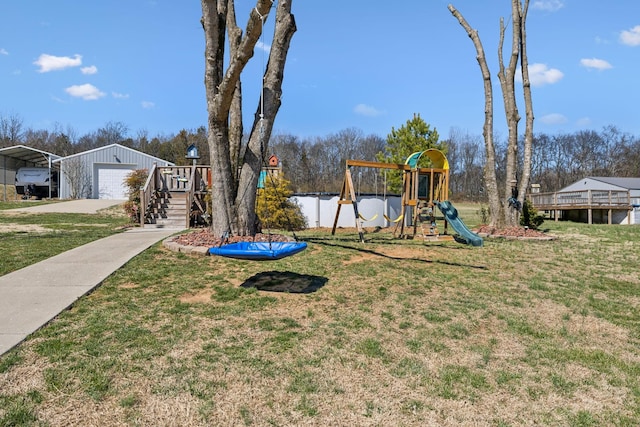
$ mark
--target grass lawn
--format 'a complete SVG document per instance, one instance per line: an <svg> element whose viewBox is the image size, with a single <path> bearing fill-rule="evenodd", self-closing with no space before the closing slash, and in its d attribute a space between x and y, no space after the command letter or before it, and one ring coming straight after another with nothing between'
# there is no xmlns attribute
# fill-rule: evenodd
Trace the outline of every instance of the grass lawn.
<svg viewBox="0 0 640 427"><path fill-rule="evenodd" d="M0 247L3 251L0 255L0 276L68 250L121 231L128 223L126 216L117 209L107 210L98 214L79 214L57 213L38 214L16 213L3 212L8 209L45 204L49 202L16 202L0 202Z"/></svg>
<svg viewBox="0 0 640 427"><path fill-rule="evenodd" d="M391 239L387 233L367 233L364 246L352 232L331 234L310 230L298 234L310 244L305 252L276 262L256 262L178 254L157 245L142 253L106 280L103 285L0 359L0 426L38 425L319 426L527 426L531 425L636 426L640 423L640 227L548 222L542 225L560 239L551 241L487 240L481 249L450 242L429 243ZM477 207L455 206L470 225L477 223Z"/></svg>

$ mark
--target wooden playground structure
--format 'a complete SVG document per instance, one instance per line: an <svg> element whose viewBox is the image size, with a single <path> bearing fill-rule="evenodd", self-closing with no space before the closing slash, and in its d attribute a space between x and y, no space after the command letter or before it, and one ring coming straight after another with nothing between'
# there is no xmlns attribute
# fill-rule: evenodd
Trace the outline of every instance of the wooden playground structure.
<svg viewBox="0 0 640 427"><path fill-rule="evenodd" d="M402 171L401 211L397 218L390 218L385 214L385 219L390 223L395 225L394 236L398 233L399 238L414 238L420 225L424 239L436 240L442 237L435 222L435 204L439 201L444 201L448 199L449 185L449 164L444 154L436 149L430 149L414 153L409 156L404 164L399 164L357 160L347 160L345 175L338 202L336 214L331 234L335 234L342 205L349 204L353 206L355 222L360 239L364 243L364 234L363 223L367 220L358 212L358 204L354 187L351 169L355 167L361 167ZM431 162L431 167L418 167L418 162L423 155L429 158ZM447 222L445 218L444 229L445 236L447 231Z"/></svg>

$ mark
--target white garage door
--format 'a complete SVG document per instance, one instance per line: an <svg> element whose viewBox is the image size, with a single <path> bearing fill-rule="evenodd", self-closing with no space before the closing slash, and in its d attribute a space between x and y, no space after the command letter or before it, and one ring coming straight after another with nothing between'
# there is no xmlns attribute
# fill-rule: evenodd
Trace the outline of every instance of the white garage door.
<svg viewBox="0 0 640 427"><path fill-rule="evenodd" d="M98 179L99 199L103 199L124 200L128 198L127 191L124 181L127 175L132 172L132 169L110 168L98 168Z"/></svg>

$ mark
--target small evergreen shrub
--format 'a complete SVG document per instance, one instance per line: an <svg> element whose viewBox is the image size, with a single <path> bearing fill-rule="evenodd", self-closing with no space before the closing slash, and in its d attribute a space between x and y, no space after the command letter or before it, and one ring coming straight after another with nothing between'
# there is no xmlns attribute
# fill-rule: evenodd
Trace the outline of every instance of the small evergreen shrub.
<svg viewBox="0 0 640 427"><path fill-rule="evenodd" d="M525 199L520 220L520 225L533 229L537 229L544 221L544 216L539 213L528 199Z"/></svg>
<svg viewBox="0 0 640 427"><path fill-rule="evenodd" d="M262 226L267 228L284 229L292 231L301 230L307 228L306 218L303 214L300 206L294 201L288 200L292 193L290 189L290 182L280 176L272 176L265 179L264 188L258 190L256 201L256 213Z"/></svg>
<svg viewBox="0 0 640 427"><path fill-rule="evenodd" d="M481 206L480 210L478 212L481 220L481 224L488 224L489 222L489 217L490 215L489 208L484 206Z"/></svg>

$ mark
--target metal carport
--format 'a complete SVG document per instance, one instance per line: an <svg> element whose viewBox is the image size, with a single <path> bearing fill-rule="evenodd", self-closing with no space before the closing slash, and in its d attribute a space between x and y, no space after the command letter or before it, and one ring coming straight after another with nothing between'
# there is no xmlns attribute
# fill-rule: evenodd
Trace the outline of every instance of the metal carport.
<svg viewBox="0 0 640 427"><path fill-rule="evenodd" d="M19 168L24 166L43 167L48 168L51 176L52 164L53 161L62 157L42 150L22 145L17 145L9 147L0 148L0 156L1 160L0 164L2 167L3 173L4 193L4 199L7 200L7 192L6 188L7 182L7 170L10 169L15 173ZM49 197L51 197L51 180L49 186Z"/></svg>

